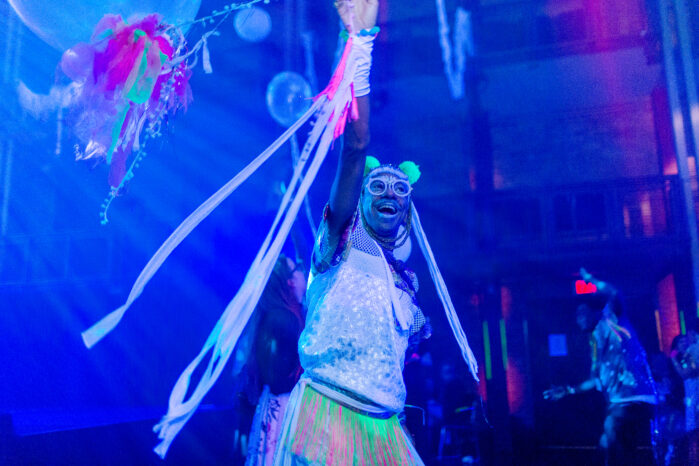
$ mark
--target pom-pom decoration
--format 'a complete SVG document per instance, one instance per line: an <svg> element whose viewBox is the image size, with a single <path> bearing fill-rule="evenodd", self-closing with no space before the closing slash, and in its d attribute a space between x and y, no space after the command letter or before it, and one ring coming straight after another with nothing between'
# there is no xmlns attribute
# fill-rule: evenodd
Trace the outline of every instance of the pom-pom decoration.
<svg viewBox="0 0 699 466"><path fill-rule="evenodd" d="M418 165L411 161L403 161L397 168L408 177L408 182L412 185L419 180L421 173ZM381 162L376 158L372 156L367 156L365 164L364 175L366 177L369 173L377 168L381 167ZM390 167L395 171L395 167Z"/></svg>
<svg viewBox="0 0 699 466"><path fill-rule="evenodd" d="M366 159L365 165L364 176L368 175L370 172L381 165L378 159L372 156L367 156Z"/></svg>
<svg viewBox="0 0 699 466"><path fill-rule="evenodd" d="M418 181L421 175L421 172L418 165L411 161L404 161L399 165L399 169L408 176L408 180L411 185Z"/></svg>

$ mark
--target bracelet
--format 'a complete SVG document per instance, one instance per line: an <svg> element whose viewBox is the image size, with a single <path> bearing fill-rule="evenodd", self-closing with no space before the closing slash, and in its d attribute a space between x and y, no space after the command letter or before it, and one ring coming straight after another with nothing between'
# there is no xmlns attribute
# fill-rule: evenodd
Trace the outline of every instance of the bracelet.
<svg viewBox="0 0 699 466"><path fill-rule="evenodd" d="M361 37L362 36L376 36L380 31L380 27L376 26L372 27L374 28L368 29L362 29L357 35ZM343 29L339 34L341 38L347 40L350 36L349 32L345 29Z"/></svg>

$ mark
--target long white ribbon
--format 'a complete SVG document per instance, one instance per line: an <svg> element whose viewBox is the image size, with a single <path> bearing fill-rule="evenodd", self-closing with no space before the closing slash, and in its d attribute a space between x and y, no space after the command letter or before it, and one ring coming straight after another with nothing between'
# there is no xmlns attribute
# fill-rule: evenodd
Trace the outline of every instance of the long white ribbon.
<svg viewBox="0 0 699 466"><path fill-rule="evenodd" d="M129 307L140 295L148 282L171 253L194 228L247 179L266 161L317 111L324 102L326 98L321 98L313 104L305 114L293 125L284 132L278 139L237 174L186 218L161 246L152 257L139 275L133 286L125 303L82 333L83 341L88 348L92 347L116 327Z"/></svg>
<svg viewBox="0 0 699 466"><path fill-rule="evenodd" d="M446 315L456 340L461 350L462 355L468 366L471 373L476 381L479 381L478 374L478 365L459 320L447 288L437 264L428 241L421 224L419 215L413 203L411 204L413 228L418 243L427 261L430 273L444 307Z"/></svg>

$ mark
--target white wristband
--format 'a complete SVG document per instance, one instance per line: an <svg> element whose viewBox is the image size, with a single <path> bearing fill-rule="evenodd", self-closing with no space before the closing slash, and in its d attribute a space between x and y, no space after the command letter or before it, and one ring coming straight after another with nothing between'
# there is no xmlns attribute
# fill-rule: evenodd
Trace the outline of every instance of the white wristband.
<svg viewBox="0 0 699 466"><path fill-rule="evenodd" d="M354 77L354 94L356 98L370 94L370 74L372 62L372 52L375 35L353 35L352 52L357 56L357 68Z"/></svg>

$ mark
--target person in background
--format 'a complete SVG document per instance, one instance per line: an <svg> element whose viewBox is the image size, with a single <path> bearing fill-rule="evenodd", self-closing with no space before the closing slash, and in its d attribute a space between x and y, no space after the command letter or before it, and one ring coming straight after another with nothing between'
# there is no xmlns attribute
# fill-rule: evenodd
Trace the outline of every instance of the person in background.
<svg viewBox="0 0 699 466"><path fill-rule="evenodd" d="M678 335L673 340L671 348L671 358L675 369L682 379L684 384L685 424L685 428L686 432L691 432L697 428L697 422L699 419L699 343L696 332L691 331L684 335Z"/></svg>
<svg viewBox="0 0 699 466"><path fill-rule="evenodd" d="M657 352L649 357L650 368L656 385L658 397L657 414L658 436L657 448L659 464L667 466L675 464L678 443L685 433L684 394L683 381L674 369L671 357L661 352Z"/></svg>
<svg viewBox="0 0 699 466"><path fill-rule="evenodd" d="M581 330L589 334L590 352L592 361L590 378L575 386L553 388L544 392L544 398L556 400L565 396L591 390L600 390L604 395L607 403L606 414L599 444L608 465L632 465L643 464L639 456L638 447L656 439L650 432L655 430L654 420L657 401L656 390L644 350L623 313L623 304L618 290L608 283L597 279L581 267L580 274L584 280L595 285L598 293L606 296L606 303L602 311L595 311L585 304L579 306L576 313L577 323Z"/></svg>

